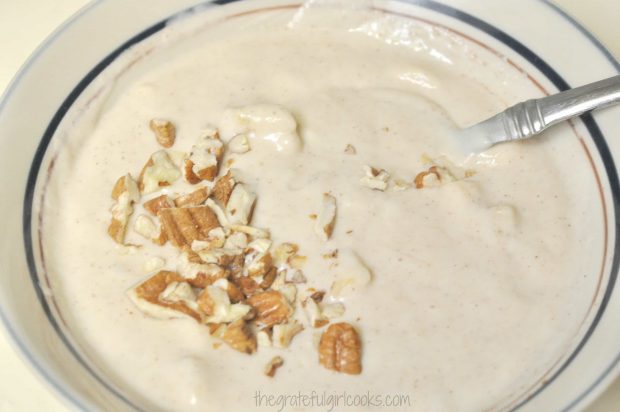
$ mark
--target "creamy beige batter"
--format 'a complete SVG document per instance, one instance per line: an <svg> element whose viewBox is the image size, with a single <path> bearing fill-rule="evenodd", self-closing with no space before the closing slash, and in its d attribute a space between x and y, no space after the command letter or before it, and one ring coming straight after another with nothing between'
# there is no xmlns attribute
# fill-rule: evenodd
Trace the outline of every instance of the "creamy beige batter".
<svg viewBox="0 0 620 412"><path fill-rule="evenodd" d="M428 166L424 157L438 158L448 130L477 121L521 99L541 95L526 77L497 56L446 31L400 17L357 11L344 15L318 9L301 20L294 10L278 10L236 18L200 29L200 16L190 37L172 34L157 44L157 48L120 77L109 94L100 96L87 110L97 114L94 126L77 128L60 147L44 210L44 250L61 310L79 344L116 386L150 410L253 411L255 391L277 395L316 391L410 395L411 404L400 410L475 411L501 406L533 384L566 351L579 327L593 294L600 256L581 256L581 236L593 222L580 193L591 194L592 179L580 147L568 128L561 128L544 141L504 145L461 163L455 170L475 169L475 176L433 188L375 191L361 185L364 164L385 169L394 177L409 181ZM151 117L170 117L179 128L174 150L188 151L206 124L220 124L226 109L275 103L293 113L301 141L283 149L259 134L251 139L252 151L235 157L234 167L242 171L246 183L259 195L253 225L270 228L274 242L295 241L309 259L304 271L312 285L327 290L346 265L332 269L321 255L333 249L357 254L372 271L372 282L340 298L347 309L343 319L359 328L363 345L363 373L357 377L339 374L320 367L311 328L304 330L283 353L268 347L249 357L224 346L214 350L208 330L191 320L162 321L144 315L126 298L125 291L148 276L143 267L150 256L165 258L167 268L175 269L176 249L161 249L130 233L128 240L145 245L138 253L125 252L106 235L111 188L119 175L129 172L136 176L147 158L159 148L147 126ZM329 190L338 201L338 217L333 237L326 244L316 237L309 215L320 210L321 195ZM276 354L282 354L286 363L272 380L262 374L262 367ZM343 152L348 143L356 148L355 156Z"/></svg>

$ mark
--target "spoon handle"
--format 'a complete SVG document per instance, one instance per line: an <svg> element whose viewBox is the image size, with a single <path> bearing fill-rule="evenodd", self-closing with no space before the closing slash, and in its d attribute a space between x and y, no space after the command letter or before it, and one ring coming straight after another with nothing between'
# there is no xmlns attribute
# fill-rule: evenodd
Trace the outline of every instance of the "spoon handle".
<svg viewBox="0 0 620 412"><path fill-rule="evenodd" d="M525 139L537 134L548 127L557 123L582 114L589 111L620 103L620 75L542 98L525 101L509 108L503 113L502 120L506 135L503 140Z"/></svg>

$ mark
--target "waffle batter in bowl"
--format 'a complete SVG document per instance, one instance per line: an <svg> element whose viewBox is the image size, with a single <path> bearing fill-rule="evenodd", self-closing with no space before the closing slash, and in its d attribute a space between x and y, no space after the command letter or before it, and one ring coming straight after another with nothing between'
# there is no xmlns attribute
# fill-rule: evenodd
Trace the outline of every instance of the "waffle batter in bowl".
<svg viewBox="0 0 620 412"><path fill-rule="evenodd" d="M466 159L452 153L448 136L454 128L464 127L521 100L546 93L526 72L490 47L432 21L361 7L304 6L257 7L249 12L223 15L208 10L184 17L131 48L99 76L73 106L62 137L55 140L46 155L54 161L43 186L40 234L46 273L57 311L80 351L134 403L150 410L245 411L274 396L318 393L325 404L342 393L399 398L403 410L500 410L518 405L575 348L598 303L606 237L584 237L589 231L604 232L598 178L573 128L564 124L537 141L502 145ZM345 397L336 406L365 411L371 404L348 405ZM292 404L286 406L309 410L320 405Z"/></svg>

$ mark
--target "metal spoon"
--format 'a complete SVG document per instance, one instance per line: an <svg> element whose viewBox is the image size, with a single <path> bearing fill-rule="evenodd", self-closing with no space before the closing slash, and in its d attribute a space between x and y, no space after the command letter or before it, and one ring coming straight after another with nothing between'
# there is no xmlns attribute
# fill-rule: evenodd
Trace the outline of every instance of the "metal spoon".
<svg viewBox="0 0 620 412"><path fill-rule="evenodd" d="M525 139L535 136L552 125L577 116L589 111L620 103L620 75L539 99L534 99L519 103L488 119L458 132L459 141L465 146L468 152L474 153L483 151L498 143Z"/></svg>

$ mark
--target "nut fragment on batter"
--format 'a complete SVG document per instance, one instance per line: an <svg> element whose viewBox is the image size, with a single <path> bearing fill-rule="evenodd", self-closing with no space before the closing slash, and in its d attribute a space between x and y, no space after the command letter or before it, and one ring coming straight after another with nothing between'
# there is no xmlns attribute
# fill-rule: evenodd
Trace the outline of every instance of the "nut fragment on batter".
<svg viewBox="0 0 620 412"><path fill-rule="evenodd" d="M202 317L197 305L191 303L196 299L189 292L187 284L183 285L185 279L176 272L162 270L137 286L128 291L128 295L134 304L143 312L148 315L156 318L167 319L188 316L200 322Z"/></svg>
<svg viewBox="0 0 620 412"><path fill-rule="evenodd" d="M208 240L210 231L220 226L217 217L209 207L205 206L196 206L198 207L176 208L171 208L161 209L158 214L164 232L173 245L178 248L190 248L194 240Z"/></svg>
<svg viewBox="0 0 620 412"><path fill-rule="evenodd" d="M235 224L246 225L250 222L255 203L257 196L244 184L240 183L235 185L230 195L225 208L227 217L231 224Z"/></svg>
<svg viewBox="0 0 620 412"><path fill-rule="evenodd" d="M277 267L287 264L292 257L296 255L299 250L299 246L293 243L286 242L279 245L274 249L273 254L273 261L274 265L279 266Z"/></svg>
<svg viewBox="0 0 620 412"><path fill-rule="evenodd" d="M209 128L199 140L192 148L189 158L185 160L184 172L185 180L192 184L195 184L202 180L213 181L218 174L219 164L222 158L224 150L223 144L219 137L219 132L214 128Z"/></svg>
<svg viewBox="0 0 620 412"><path fill-rule="evenodd" d="M254 277L258 277L266 275L272 267L272 258L269 252L262 253L258 252L246 256L246 271L248 276Z"/></svg>
<svg viewBox="0 0 620 412"><path fill-rule="evenodd" d="M246 302L256 310L256 322L265 326L271 326L277 324L285 323L292 314L293 313L293 309L283 294L277 291L270 290L252 295Z"/></svg>
<svg viewBox="0 0 620 412"><path fill-rule="evenodd" d="M270 377L274 377L277 370L279 368L284 365L284 360L283 358L279 356L275 356L275 357L271 359L269 363L266 366L264 372L266 376Z"/></svg>
<svg viewBox="0 0 620 412"><path fill-rule="evenodd" d="M226 239L226 235L224 229L220 227L215 228L210 230L207 234L207 240L194 240L190 246L192 251L199 253L202 251L223 248L225 245Z"/></svg>
<svg viewBox="0 0 620 412"><path fill-rule="evenodd" d="M139 187L141 192L147 194L157 191L161 187L167 186L173 183L182 175L168 155L166 151L161 150L152 154L149 160L143 168L138 180Z"/></svg>
<svg viewBox="0 0 620 412"><path fill-rule="evenodd" d="M227 326L222 336L222 340L232 348L242 353L251 354L255 352L257 347L256 337L253 334L247 322L242 319L233 322Z"/></svg>
<svg viewBox="0 0 620 412"><path fill-rule="evenodd" d="M177 197L174 201L174 206L179 207L188 207L199 206L203 204L208 199L209 195L209 188L205 186L198 189L188 194Z"/></svg>
<svg viewBox="0 0 620 412"><path fill-rule="evenodd" d="M360 374L362 369L361 362L361 343L357 332L354 327L347 323L342 322L330 325L321 337L319 345L319 363L328 369L347 374Z"/></svg>
<svg viewBox="0 0 620 412"><path fill-rule="evenodd" d="M237 182L235 180L230 170L225 175L219 178L216 182L214 186L212 195L213 199L217 201L221 206L226 206L230 198L234 188Z"/></svg>
<svg viewBox="0 0 620 412"><path fill-rule="evenodd" d="M120 244L124 244L126 232L130 217L133 212L133 204L139 201L140 195L137 184L129 174L118 179L112 191L112 198L116 201L111 209L112 219L108 229L108 233L114 241Z"/></svg>
<svg viewBox="0 0 620 412"><path fill-rule="evenodd" d="M357 153L356 149L353 145L349 144L347 144L344 151L346 153L344 154L354 155Z"/></svg>
<svg viewBox="0 0 620 412"><path fill-rule="evenodd" d="M154 132L158 143L165 148L169 148L173 146L176 138L176 129L174 125L171 121L163 119L155 118L150 121L149 124L150 129Z"/></svg>
<svg viewBox="0 0 620 412"><path fill-rule="evenodd" d="M246 304L238 303L232 303L228 294L229 282L225 279L219 279L212 284L206 287L197 298L197 303L201 310L208 316L205 320L205 323L229 323L246 317L252 308Z"/></svg>
<svg viewBox="0 0 620 412"><path fill-rule="evenodd" d="M336 199L332 195L325 193L322 200L322 208L315 223L315 232L322 241L327 241L332 235L335 223L337 208Z"/></svg>
<svg viewBox="0 0 620 412"><path fill-rule="evenodd" d="M144 209L150 213L151 215L156 216L161 209L175 207L174 202L166 195L162 195L152 199L148 201L143 204Z"/></svg>
<svg viewBox="0 0 620 412"><path fill-rule="evenodd" d="M272 346L279 348L287 348L290 344L294 336L304 330L303 326L296 321L294 321L289 323L274 325L272 335Z"/></svg>
<svg viewBox="0 0 620 412"><path fill-rule="evenodd" d="M329 320L323 316L321 309L318 303L313 298L309 297L302 302L302 306L306 314L309 324L314 328L320 328L328 324Z"/></svg>
<svg viewBox="0 0 620 412"><path fill-rule="evenodd" d="M377 169L371 166L365 165L364 168L365 176L361 178L360 182L364 186L374 190L385 191L388 186L388 181L391 175L386 171L382 169Z"/></svg>
<svg viewBox="0 0 620 412"><path fill-rule="evenodd" d="M252 278L247 276L239 277L232 279L246 297L249 297L261 290L261 288L258 282Z"/></svg>
<svg viewBox="0 0 620 412"><path fill-rule="evenodd" d="M255 239L262 238L270 238L270 234L269 230L245 225L231 225L230 228L232 230L245 233Z"/></svg>
<svg viewBox="0 0 620 412"><path fill-rule="evenodd" d="M417 189L422 189L422 188L435 186L440 183L442 179L437 166L431 166L428 170L421 172L417 174L414 180L415 185Z"/></svg>

